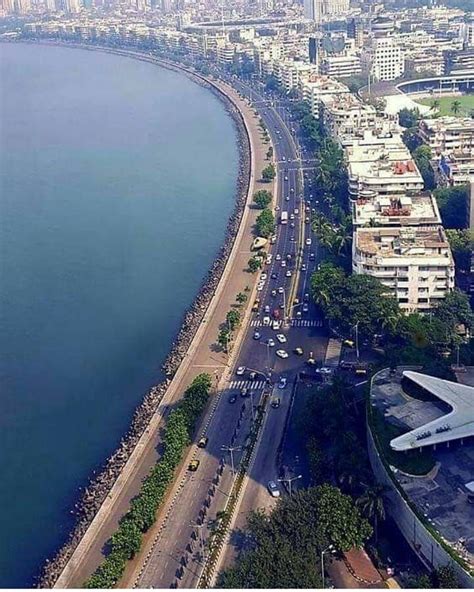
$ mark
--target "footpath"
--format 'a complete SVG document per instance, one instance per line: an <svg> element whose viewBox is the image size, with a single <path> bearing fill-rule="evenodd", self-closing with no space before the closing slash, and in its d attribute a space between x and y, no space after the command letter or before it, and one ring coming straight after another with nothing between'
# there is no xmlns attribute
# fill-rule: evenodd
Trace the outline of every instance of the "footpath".
<svg viewBox="0 0 474 592"><path fill-rule="evenodd" d="M267 165L266 154L269 145L263 142L261 130L258 126L259 118L243 99L227 84L213 81L238 108L243 117L251 145L251 171L247 203L233 249L213 299L194 338L190 344L188 351L149 425L142 436L107 498L102 505L56 582L54 588L79 588L94 571L103 559L102 549L117 527L120 519L128 509L131 499L138 493L142 481L158 459L157 447L159 443L163 419L182 395L186 388L199 373L206 372L213 376L217 386L228 378L229 368L229 358L216 346L217 336L226 314L235 304L236 295L249 287L248 295L254 293L256 278L246 271L252 239L252 229L259 211L250 207L253 194L260 189L270 189L269 184L260 182L261 171ZM251 297L241 311L242 315L245 309L247 319L252 298Z"/></svg>

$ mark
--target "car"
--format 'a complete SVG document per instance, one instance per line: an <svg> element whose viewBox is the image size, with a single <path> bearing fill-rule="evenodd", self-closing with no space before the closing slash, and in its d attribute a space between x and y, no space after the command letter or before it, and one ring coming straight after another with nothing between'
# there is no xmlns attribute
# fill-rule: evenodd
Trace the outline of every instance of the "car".
<svg viewBox="0 0 474 592"><path fill-rule="evenodd" d="M309 307L308 303L305 302L303 305L303 312L305 313L309 311Z"/></svg>
<svg viewBox="0 0 474 592"><path fill-rule="evenodd" d="M297 311L296 314L296 318L300 319L302 317L302 313L301 311Z"/></svg>
<svg viewBox="0 0 474 592"><path fill-rule="evenodd" d="M318 272L321 268L321 264L318 264L317 267Z"/></svg>
<svg viewBox="0 0 474 592"><path fill-rule="evenodd" d="M315 255L314 253L310 253L309 257L310 261L314 261L315 259Z"/></svg>
<svg viewBox="0 0 474 592"><path fill-rule="evenodd" d="M246 371L246 367L244 366L239 366L236 371L236 375L240 376L244 375L245 371Z"/></svg>
<svg viewBox="0 0 474 592"><path fill-rule="evenodd" d="M270 325L271 320L269 316L264 316L262 321L264 326L266 326Z"/></svg>
<svg viewBox="0 0 474 592"><path fill-rule="evenodd" d="M283 334L278 334L277 333L276 338L280 343L286 343L287 341L286 336Z"/></svg>
<svg viewBox="0 0 474 592"><path fill-rule="evenodd" d="M280 497L280 491L278 488L278 487L274 481L269 481L267 485L267 488L269 492L272 497L276 498Z"/></svg>
<svg viewBox="0 0 474 592"><path fill-rule="evenodd" d="M274 209L275 209L276 212L280 211L280 206L278 205L276 205Z"/></svg>
<svg viewBox="0 0 474 592"><path fill-rule="evenodd" d="M286 181L288 181L288 176L285 176L284 179ZM285 157L283 157L283 160L285 160Z"/></svg>
<svg viewBox="0 0 474 592"><path fill-rule="evenodd" d="M197 445L200 448L204 448L207 446L209 439L207 436L204 436L200 438Z"/></svg>
<svg viewBox="0 0 474 592"><path fill-rule="evenodd" d="M236 402L237 398L238 397L234 394L229 397L229 402L230 404L234 404Z"/></svg>
<svg viewBox="0 0 474 592"><path fill-rule="evenodd" d="M267 488L270 493L271 496L274 497L280 497L280 490L278 489L278 485L274 482L276 481L269 481L267 485Z"/></svg>
<svg viewBox="0 0 474 592"><path fill-rule="evenodd" d="M295 216L299 215L299 209L297 208L294 209L294 214Z"/></svg>
<svg viewBox="0 0 474 592"><path fill-rule="evenodd" d="M305 241L306 246L310 246L312 244L312 240L311 238L307 238Z"/></svg>
<svg viewBox="0 0 474 592"><path fill-rule="evenodd" d="M188 468L189 471L193 472L197 471L198 468L200 464L200 460L196 460L198 459L194 460L193 460L189 463Z"/></svg>
<svg viewBox="0 0 474 592"><path fill-rule="evenodd" d="M295 219L295 215L293 214L294 213L290 214L290 220L294 220Z"/></svg>
<svg viewBox="0 0 474 592"><path fill-rule="evenodd" d="M275 331L280 329L281 325L281 321L277 320L274 320L272 324L272 327Z"/></svg>
<svg viewBox="0 0 474 592"><path fill-rule="evenodd" d="M265 305L264 310L265 313L268 314L270 313L270 307L269 305Z"/></svg>
<svg viewBox="0 0 474 592"><path fill-rule="evenodd" d="M267 345L270 347L274 347L275 345L275 341L273 339L269 338L267 341Z"/></svg>
<svg viewBox="0 0 474 592"><path fill-rule="evenodd" d="M262 291L264 288L264 283L259 283L257 286L257 291Z"/></svg>
<svg viewBox="0 0 474 592"><path fill-rule="evenodd" d="M291 270L287 270L285 275L287 276L285 277L291 277L292 275L292 274Z"/></svg>
<svg viewBox="0 0 474 592"><path fill-rule="evenodd" d="M278 273L274 272L271 275L271 279L277 279L278 277Z"/></svg>
<svg viewBox="0 0 474 592"><path fill-rule="evenodd" d="M251 380L255 380L256 376L257 376L257 372L253 371L249 373L249 376Z"/></svg>
<svg viewBox="0 0 474 592"><path fill-rule="evenodd" d="M300 347L296 347L293 351L294 354L300 356L302 356L304 353L303 349Z"/></svg>
<svg viewBox="0 0 474 592"><path fill-rule="evenodd" d="M289 358L288 357L288 353L284 350L278 350L275 352L277 356L283 359Z"/></svg>
<svg viewBox="0 0 474 592"><path fill-rule="evenodd" d="M295 242L295 240L296 240L294 236L291 236L290 238L290 242Z"/></svg>
<svg viewBox="0 0 474 592"><path fill-rule="evenodd" d="M284 287L280 286L278 289L278 293L281 294L285 293L284 292Z"/></svg>
<svg viewBox="0 0 474 592"><path fill-rule="evenodd" d="M288 196L286 196L285 199L285 201L289 202L290 201L290 197Z"/></svg>
<svg viewBox="0 0 474 592"><path fill-rule="evenodd" d="M271 255L273 254L268 254L266 258L266 264L269 265L272 263L273 256Z"/></svg>
<svg viewBox="0 0 474 592"><path fill-rule="evenodd" d="M304 302L308 302L310 297L309 293L305 293L303 298Z"/></svg>
<svg viewBox="0 0 474 592"><path fill-rule="evenodd" d="M305 219L305 223L308 224L310 223L310 218L306 217Z"/></svg>
<svg viewBox="0 0 474 592"><path fill-rule="evenodd" d="M301 266L301 271L306 271L307 269L307 267L305 263L302 263Z"/></svg>
<svg viewBox="0 0 474 592"><path fill-rule="evenodd" d="M274 235L273 235L270 240L271 244L275 244L276 240L277 237Z"/></svg>
<svg viewBox="0 0 474 592"><path fill-rule="evenodd" d="M274 297L277 295L277 292L274 288L271 292L271 296Z"/></svg>
<svg viewBox="0 0 474 592"><path fill-rule="evenodd" d="M350 348L353 348L355 345L354 341L349 339L346 339L343 341L343 345Z"/></svg>
<svg viewBox="0 0 474 592"><path fill-rule="evenodd" d="M245 387L241 389L240 393L241 397L247 397L249 394L249 392L247 388Z"/></svg>
<svg viewBox="0 0 474 592"><path fill-rule="evenodd" d="M280 305L280 309L284 309L285 307L284 303L281 303Z"/></svg>
<svg viewBox="0 0 474 592"><path fill-rule="evenodd" d="M260 282L264 282L267 278L267 274L265 273L261 273L260 278Z"/></svg>
<svg viewBox="0 0 474 592"><path fill-rule="evenodd" d="M311 366L314 366L316 364L316 360L311 356L311 352L309 357L306 363ZM315 371L319 373L317 374L321 374L318 371L318 370Z"/></svg>
<svg viewBox="0 0 474 592"><path fill-rule="evenodd" d="M287 261L291 261L292 257L292 256L289 252L286 256Z"/></svg>
<svg viewBox="0 0 474 592"><path fill-rule="evenodd" d="M275 257L275 258L277 261L281 260L281 254L277 254Z"/></svg>
<svg viewBox="0 0 474 592"><path fill-rule="evenodd" d="M273 397L270 404L271 404L271 407L276 409L280 407L281 401L279 397Z"/></svg>
<svg viewBox="0 0 474 592"><path fill-rule="evenodd" d="M253 335L253 339L255 340L259 340L261 338L261 334L257 331L255 331Z"/></svg>
<svg viewBox="0 0 474 592"><path fill-rule="evenodd" d="M286 261L284 260L282 261L281 262L281 267L286 267Z"/></svg>
<svg viewBox="0 0 474 592"><path fill-rule="evenodd" d="M285 377L281 377L278 383L278 387L279 389L283 389L286 388L287 384L287 378Z"/></svg>
<svg viewBox="0 0 474 592"><path fill-rule="evenodd" d="M290 228L294 229L295 227L295 223L292 221L290 224Z"/></svg>
<svg viewBox="0 0 474 592"><path fill-rule="evenodd" d="M332 373L332 369L328 367L324 367L324 366L315 370L319 374L325 375L329 375Z"/></svg>

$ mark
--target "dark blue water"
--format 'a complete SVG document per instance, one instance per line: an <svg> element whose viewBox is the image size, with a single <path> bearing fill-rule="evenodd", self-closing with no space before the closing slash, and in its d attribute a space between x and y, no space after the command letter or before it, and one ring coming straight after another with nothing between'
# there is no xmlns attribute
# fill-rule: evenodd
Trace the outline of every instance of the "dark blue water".
<svg viewBox="0 0 474 592"><path fill-rule="evenodd" d="M78 488L113 449L127 427L133 410L150 385L160 379L159 368L178 329L184 309L189 306L221 242L232 206L239 159L233 125L219 100L183 76L152 65L112 55L63 48L0 44L1 153L0 186L0 586L29 586L44 558L52 553L71 527L69 512Z"/></svg>

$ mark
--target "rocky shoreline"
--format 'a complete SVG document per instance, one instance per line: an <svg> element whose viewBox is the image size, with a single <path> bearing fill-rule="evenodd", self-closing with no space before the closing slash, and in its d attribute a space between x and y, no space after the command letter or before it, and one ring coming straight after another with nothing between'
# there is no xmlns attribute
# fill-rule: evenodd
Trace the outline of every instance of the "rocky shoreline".
<svg viewBox="0 0 474 592"><path fill-rule="evenodd" d="M71 513L76 516L76 523L67 541L52 559L47 559L38 580L37 587L44 588L52 588L113 486L143 433L146 429L179 366L186 354L189 346L198 329L217 288L237 234L246 203L250 178L250 143L242 116L240 112L225 93L203 77L171 63L158 60L153 60L156 64L183 72L191 76L193 80L212 91L223 103L234 122L237 132L240 157L240 163L236 191L236 200L234 210L228 222L224 241L198 293L189 309L185 312L181 328L162 367L166 376L165 380L151 388L135 411L129 430L122 438L116 451L107 459L102 470L90 480ZM140 60L140 54L128 51L129 56ZM127 55L125 51L114 52L120 55ZM148 55L143 55L145 61L151 61ZM110 47L98 48L113 52ZM83 45L85 50L92 48Z"/></svg>

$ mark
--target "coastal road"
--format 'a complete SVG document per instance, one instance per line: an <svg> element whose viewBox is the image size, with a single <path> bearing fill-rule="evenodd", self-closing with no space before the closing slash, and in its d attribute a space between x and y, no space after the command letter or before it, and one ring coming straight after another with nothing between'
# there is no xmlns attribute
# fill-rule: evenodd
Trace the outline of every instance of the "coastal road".
<svg viewBox="0 0 474 592"><path fill-rule="evenodd" d="M234 447L233 460L236 467L252 421L252 398L255 405L265 390L281 400L279 408L268 407L265 425L239 512L239 526L243 524L249 511L258 507L265 507L273 502L267 491L268 481L278 477L277 454L290 406L293 381L309 355L319 361L323 360L327 343L327 336L313 304L305 299L309 284L310 275L319 262L309 226L304 220L311 215L311 203L306 203L297 146L281 115L262 97L255 96L255 91L232 80L233 84L242 95L251 96L270 134L275 150L278 179L277 209L275 213L278 220L282 211L287 211L290 219L287 224L278 224L275 241L271 246L272 260L262 272L264 285L257 294L260 301L259 310L252 315L236 358L235 366L229 369L224 387L205 431L209 441L205 449L193 446L192 457L200 461L199 469L192 474L184 466L173 495L160 514L153 540L149 542L144 560L137 562L126 578L127 585L143 588L195 587L201 570L206 546L218 513L224 509L233 478L230 455L222 447ZM263 317L272 316L275 310L280 311L279 315L288 321L276 331L266 324ZM286 359L279 358L275 352L282 348L289 354ZM299 357L291 352L300 346L305 354ZM286 388L278 388L281 377L288 379ZM235 370L239 366L245 367L244 375L236 375ZM283 336L284 343L279 343L276 335ZM247 396L242 397L242 389L247 389ZM299 299L298 305L294 306L294 296ZM311 244L306 245L306 238L311 238Z"/></svg>

